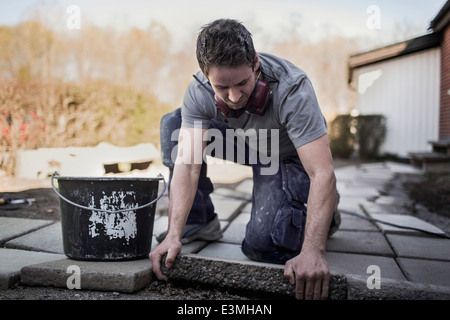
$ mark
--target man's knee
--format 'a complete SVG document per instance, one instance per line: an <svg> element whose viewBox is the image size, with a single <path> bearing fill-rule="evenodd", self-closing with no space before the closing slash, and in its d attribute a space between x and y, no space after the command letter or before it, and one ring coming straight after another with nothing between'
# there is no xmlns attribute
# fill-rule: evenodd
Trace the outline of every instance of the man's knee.
<svg viewBox="0 0 450 320"><path fill-rule="evenodd" d="M169 113L164 115L161 119L160 124L160 137L162 158L163 164L169 167L169 168L173 167L175 159L172 159L174 151L178 143L178 136L174 138L174 132L177 133L181 126L181 109L179 108Z"/></svg>
<svg viewBox="0 0 450 320"><path fill-rule="evenodd" d="M175 110L162 116L160 123L161 138L162 137L164 137L168 135L171 136L173 131L180 128L181 126L181 108L179 108Z"/></svg>

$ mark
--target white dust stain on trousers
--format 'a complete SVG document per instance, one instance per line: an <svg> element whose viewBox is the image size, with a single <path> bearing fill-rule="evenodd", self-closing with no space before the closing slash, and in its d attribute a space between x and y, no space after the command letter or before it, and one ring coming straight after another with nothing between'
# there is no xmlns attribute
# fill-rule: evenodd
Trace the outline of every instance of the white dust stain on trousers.
<svg viewBox="0 0 450 320"><path fill-rule="evenodd" d="M100 235L102 229L103 229L103 233L109 237L109 239L124 238L128 244L130 239L136 237L137 232L136 215L135 211L130 210L116 213L112 213L96 211L92 211L91 216L89 219L89 235L93 238ZM113 191L110 196L109 196L104 193L102 198L99 200L100 204L100 209L114 211L112 210L131 209L138 207L138 203L127 201L124 199L137 199L134 191L119 192ZM91 196L91 201L88 206L92 208L95 206L94 196Z"/></svg>

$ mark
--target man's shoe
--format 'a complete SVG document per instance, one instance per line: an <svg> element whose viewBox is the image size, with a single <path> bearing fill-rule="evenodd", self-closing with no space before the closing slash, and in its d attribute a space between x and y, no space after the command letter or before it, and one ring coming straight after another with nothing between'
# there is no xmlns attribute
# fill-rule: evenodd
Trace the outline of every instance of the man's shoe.
<svg viewBox="0 0 450 320"><path fill-rule="evenodd" d="M216 213L214 219L207 223L203 224L186 225L183 229L183 235L181 241L182 244L187 244L197 240L214 241L220 239L222 236L222 232L220 224L217 214ZM167 230L157 236L156 239L158 242L162 242L165 238L167 234Z"/></svg>

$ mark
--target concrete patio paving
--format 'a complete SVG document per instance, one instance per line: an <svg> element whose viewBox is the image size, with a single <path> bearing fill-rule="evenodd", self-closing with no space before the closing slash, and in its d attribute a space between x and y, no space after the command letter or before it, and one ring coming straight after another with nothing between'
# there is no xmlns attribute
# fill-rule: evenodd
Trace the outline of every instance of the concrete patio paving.
<svg viewBox="0 0 450 320"><path fill-rule="evenodd" d="M418 170L408 165L388 162L347 166L336 170L340 200L339 208L343 211L341 229L328 240L326 257L331 270L330 299L450 299L450 240L439 236L446 234L438 227L412 216L407 213L404 199L387 196L384 190L385 185L399 173L420 174ZM115 291L132 293L141 290L154 281L149 259L115 262L93 262L68 259L63 253L61 223L48 220L27 219L0 217L0 289L7 290L18 282L24 286L51 286L66 288L69 275L68 267L75 265L81 269L81 290ZM235 190L216 188L212 198L224 232L223 238L215 242L197 241L185 246L174 267L168 272L171 278L228 289L233 288L293 297L293 288L283 277L283 266L250 261L242 252L240 246L244 236L246 224L250 218L252 183L251 179L245 179ZM156 214L154 228L154 236L167 228L167 215ZM378 222L383 221L429 231L437 235L431 235L415 230L399 228ZM370 285L374 274L373 265L379 271L379 289ZM380 221L376 222L355 216L347 211ZM153 237L152 248L158 244Z"/></svg>

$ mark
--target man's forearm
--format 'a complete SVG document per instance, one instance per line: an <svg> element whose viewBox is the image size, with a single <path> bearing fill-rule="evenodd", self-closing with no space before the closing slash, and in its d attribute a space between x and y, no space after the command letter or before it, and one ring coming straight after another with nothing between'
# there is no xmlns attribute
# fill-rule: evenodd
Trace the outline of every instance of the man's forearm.
<svg viewBox="0 0 450 320"><path fill-rule="evenodd" d="M328 173L318 174L311 178L311 183L307 209L307 217L305 235L302 250L317 250L322 253L325 253L327 236L337 201L336 181L334 172L326 172Z"/></svg>
<svg viewBox="0 0 450 320"><path fill-rule="evenodd" d="M182 236L182 231L184 227L195 196L195 194L197 187L200 169L199 165L191 164L177 164L175 166L171 183L169 209L169 220L168 237L180 240Z"/></svg>

